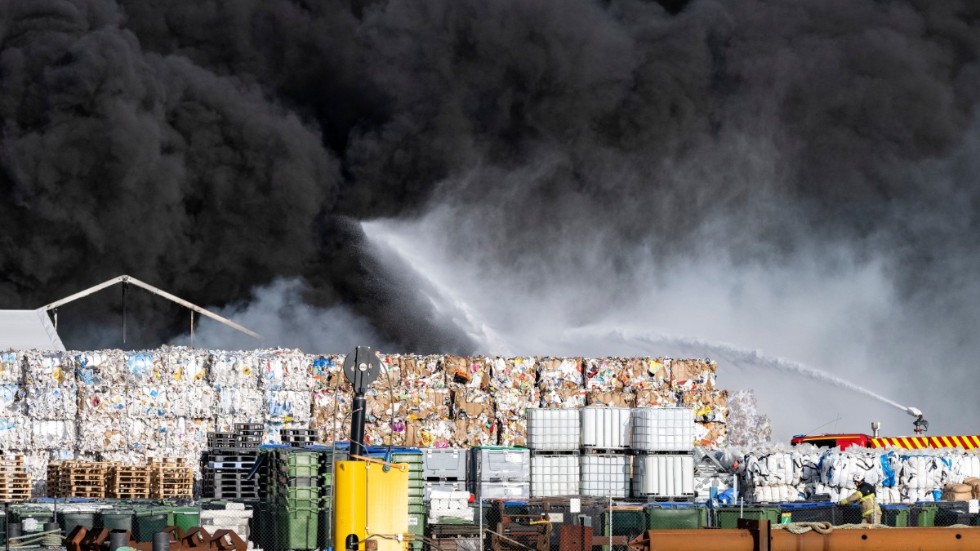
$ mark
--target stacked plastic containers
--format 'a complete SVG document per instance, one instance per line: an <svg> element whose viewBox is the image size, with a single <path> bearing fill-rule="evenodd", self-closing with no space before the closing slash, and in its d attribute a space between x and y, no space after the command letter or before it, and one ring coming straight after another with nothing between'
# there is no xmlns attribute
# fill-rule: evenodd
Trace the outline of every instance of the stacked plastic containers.
<svg viewBox="0 0 980 551"><path fill-rule="evenodd" d="M632 447L634 451L633 464L632 497L655 500L686 500L694 497L694 459L693 455L695 432L693 409L674 407L657 407L653 408L637 408L632 411Z"/></svg>
<svg viewBox="0 0 980 551"><path fill-rule="evenodd" d="M578 409L580 417L582 455L580 457L580 494L588 496L623 498L628 496L630 483L630 434L631 412L630 408L604 407L590 407Z"/></svg>
<svg viewBox="0 0 980 551"><path fill-rule="evenodd" d="M574 409L559 409L527 408L528 446L531 450L530 463L531 468L530 485L530 497L542 497L578 495L580 487L580 455L579 451L580 433L580 413Z"/></svg>
<svg viewBox="0 0 980 551"><path fill-rule="evenodd" d="M424 498L426 502L430 501L433 491L449 492L466 491L467 450L459 448L422 448L423 476L425 481Z"/></svg>
<svg viewBox="0 0 980 551"><path fill-rule="evenodd" d="M478 501L494 499L526 499L530 497L530 451L526 448L494 446L471 447L468 487Z"/></svg>

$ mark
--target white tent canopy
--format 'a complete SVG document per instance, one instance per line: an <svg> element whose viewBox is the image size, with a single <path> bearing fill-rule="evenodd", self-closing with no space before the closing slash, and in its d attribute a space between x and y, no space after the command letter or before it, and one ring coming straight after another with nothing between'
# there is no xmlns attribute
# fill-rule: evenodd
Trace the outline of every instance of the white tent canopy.
<svg viewBox="0 0 980 551"><path fill-rule="evenodd" d="M16 349L21 350L34 349L52 351L65 351L65 348L55 328L44 309L36 310L0 310L0 350Z"/></svg>

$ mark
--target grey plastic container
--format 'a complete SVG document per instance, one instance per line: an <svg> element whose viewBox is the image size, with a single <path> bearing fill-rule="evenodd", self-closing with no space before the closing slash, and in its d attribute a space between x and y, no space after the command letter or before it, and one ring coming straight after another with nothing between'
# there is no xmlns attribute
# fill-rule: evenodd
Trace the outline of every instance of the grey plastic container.
<svg viewBox="0 0 980 551"><path fill-rule="evenodd" d="M530 482L480 482L474 487L473 492L476 500L480 501L494 499L510 499L525 500L530 498Z"/></svg>
<svg viewBox="0 0 980 551"><path fill-rule="evenodd" d="M470 475L469 479L475 483L484 482L498 483L507 482L530 482L530 450L525 448L507 447L477 447L471 449L470 460Z"/></svg>
<svg viewBox="0 0 980 551"><path fill-rule="evenodd" d="M454 480L465 481L467 470L467 450L456 448L424 448L422 452L423 464L423 477L427 480Z"/></svg>
<svg viewBox="0 0 980 551"><path fill-rule="evenodd" d="M468 491L465 481L442 481L440 482L426 482L424 492L424 501L429 502L431 499L431 495L433 491L458 491Z"/></svg>

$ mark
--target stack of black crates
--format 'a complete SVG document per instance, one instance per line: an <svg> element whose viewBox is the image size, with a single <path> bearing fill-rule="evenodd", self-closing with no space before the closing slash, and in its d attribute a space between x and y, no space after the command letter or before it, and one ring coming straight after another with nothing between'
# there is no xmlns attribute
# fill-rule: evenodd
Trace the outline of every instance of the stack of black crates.
<svg viewBox="0 0 980 551"><path fill-rule="evenodd" d="M214 432L208 434L208 448L203 455L201 468L203 477L202 495L207 498L230 499L240 501L258 500L262 496L264 489L260 483L260 478L254 472L259 455L259 448L263 431L263 425L256 423L241 423L234 426L234 432Z"/></svg>

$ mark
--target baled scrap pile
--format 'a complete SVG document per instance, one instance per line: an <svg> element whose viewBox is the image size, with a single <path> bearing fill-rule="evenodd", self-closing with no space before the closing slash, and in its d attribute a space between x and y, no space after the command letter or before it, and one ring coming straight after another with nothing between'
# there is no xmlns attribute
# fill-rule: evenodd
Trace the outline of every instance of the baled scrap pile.
<svg viewBox="0 0 980 551"><path fill-rule="evenodd" d="M59 353L3 352L0 357L0 450L22 454L31 478L43 484L49 460L99 460L134 466L156 458L182 458L197 471L200 454L207 448L207 433L232 431L236 423L262 423L264 443L279 443L282 429L316 428L320 442L346 439L350 429L352 391L342 371L344 355L314 356L295 350L206 351L180 347L164 347L157 350L124 352L116 350ZM482 445L525 445L527 407L579 408L587 404L626 405L690 405L697 411L703 446L724 442L727 394L714 389L714 364L699 361L683 362L666 359L490 357L383 355L385 371L368 390L366 443L445 447L468 447Z"/></svg>
<svg viewBox="0 0 980 551"><path fill-rule="evenodd" d="M454 421L455 432L451 447L471 447L485 445L493 445L497 443L497 424L493 399L488 391L490 387L490 364L485 357L470 358L454 356L445 356L444 361L448 387L450 391L451 410L450 415Z"/></svg>
<svg viewBox="0 0 980 551"><path fill-rule="evenodd" d="M850 447L843 451L836 449L820 449L812 446L780 447L758 449L741 456L736 470L745 501L798 501L820 494L829 495L831 500L837 501L851 494L855 489L853 475L860 472L865 481L876 486L876 494L880 503L909 503L940 500L945 489L980 476L980 453L953 449L941 450L921 450L914 452Z"/></svg>
<svg viewBox="0 0 980 551"><path fill-rule="evenodd" d="M495 406L500 446L526 446L527 425L526 420L526 409L540 405L540 396L537 384L536 361L533 357L499 358L491 360L491 374L490 389L495 401Z"/></svg>

